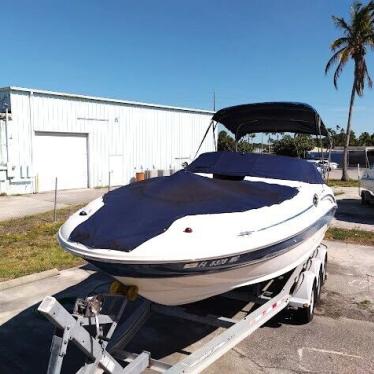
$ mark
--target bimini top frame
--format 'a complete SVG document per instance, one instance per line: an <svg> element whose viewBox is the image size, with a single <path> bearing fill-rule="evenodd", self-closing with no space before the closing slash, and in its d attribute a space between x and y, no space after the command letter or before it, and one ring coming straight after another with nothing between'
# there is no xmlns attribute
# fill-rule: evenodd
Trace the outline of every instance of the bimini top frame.
<svg viewBox="0 0 374 374"><path fill-rule="evenodd" d="M329 136L328 132L317 111L312 107L303 103L281 102L266 102L262 103L246 104L223 108L214 114L211 120L222 124L235 135L235 140L237 141L248 133L275 132L281 133L286 132L308 134L320 136Z"/></svg>

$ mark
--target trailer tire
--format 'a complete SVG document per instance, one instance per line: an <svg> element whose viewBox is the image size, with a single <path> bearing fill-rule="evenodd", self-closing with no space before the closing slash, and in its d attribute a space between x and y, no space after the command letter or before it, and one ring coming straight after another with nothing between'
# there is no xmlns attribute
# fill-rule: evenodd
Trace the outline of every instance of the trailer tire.
<svg viewBox="0 0 374 374"><path fill-rule="evenodd" d="M370 204L370 200L368 198L367 193L366 191L362 191L361 194L361 204L364 205L368 205Z"/></svg>
<svg viewBox="0 0 374 374"><path fill-rule="evenodd" d="M296 319L299 323L303 324L307 324L313 320L315 305L317 301L317 287L316 282L314 282L312 290L310 297L310 303L308 307L298 309L296 312Z"/></svg>
<svg viewBox="0 0 374 374"><path fill-rule="evenodd" d="M321 288L324 285L327 279L327 252L325 256L323 268L321 270L322 274L321 272L322 277L321 282Z"/></svg>
<svg viewBox="0 0 374 374"><path fill-rule="evenodd" d="M318 305L320 301L321 292L322 286L322 279L323 277L322 272L322 268L319 273L319 279L317 281L315 297L315 304Z"/></svg>

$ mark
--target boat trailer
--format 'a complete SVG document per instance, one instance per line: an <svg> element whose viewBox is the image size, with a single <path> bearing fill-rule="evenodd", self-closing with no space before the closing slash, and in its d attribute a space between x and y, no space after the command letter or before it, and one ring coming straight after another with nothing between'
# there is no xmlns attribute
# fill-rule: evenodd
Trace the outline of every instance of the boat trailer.
<svg viewBox="0 0 374 374"><path fill-rule="evenodd" d="M238 320L221 316L208 315L204 316L189 312L187 308L158 305L142 298L130 316L120 325L121 318L129 304L133 303L131 294L100 294L76 300L73 313L69 313L54 297L47 296L38 307L38 311L56 326L56 332L52 339L47 374L60 374L69 342L73 342L87 357L87 363L76 372L82 374L102 372L111 374L140 373L147 369L164 373L199 373L272 318L285 308L293 309L301 322L309 322L313 317L314 306L319 297L322 284L326 278L327 247L321 244L306 261L288 273L264 283L249 288L253 291L242 292L239 288L220 296L252 303L251 309L244 318ZM174 365L152 358L150 352L144 351L139 354L129 352L124 349L145 323L152 313L165 315L225 329L204 345ZM277 292L270 291L275 284Z"/></svg>

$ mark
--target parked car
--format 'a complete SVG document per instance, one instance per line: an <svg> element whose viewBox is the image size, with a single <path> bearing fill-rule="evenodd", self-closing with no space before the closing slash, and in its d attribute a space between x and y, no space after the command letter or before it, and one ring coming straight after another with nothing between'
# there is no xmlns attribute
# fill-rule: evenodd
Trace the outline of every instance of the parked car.
<svg viewBox="0 0 374 374"><path fill-rule="evenodd" d="M318 165L321 167L325 167L327 169L325 170L331 171L332 169L336 169L338 168L338 164L337 163L326 160L320 161L322 160L318 161Z"/></svg>
<svg viewBox="0 0 374 374"><path fill-rule="evenodd" d="M320 160L310 159L312 160L307 160L308 162L315 163L318 169L323 169L326 171L330 171L338 168L338 164L337 163L326 160Z"/></svg>

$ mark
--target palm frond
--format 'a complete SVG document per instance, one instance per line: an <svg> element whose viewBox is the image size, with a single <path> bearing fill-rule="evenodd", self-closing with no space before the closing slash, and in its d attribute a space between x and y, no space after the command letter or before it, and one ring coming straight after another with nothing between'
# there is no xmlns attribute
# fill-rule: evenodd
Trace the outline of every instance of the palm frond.
<svg viewBox="0 0 374 374"><path fill-rule="evenodd" d="M349 44L349 38L347 37L342 37L335 40L334 41L331 45L331 50L334 51L338 48L345 44L345 45Z"/></svg>
<svg viewBox="0 0 374 374"><path fill-rule="evenodd" d="M343 29L345 32L350 33L351 33L351 28L344 19L345 18L340 17L332 16L332 18L336 26L337 27Z"/></svg>
<svg viewBox="0 0 374 374"><path fill-rule="evenodd" d="M373 19L373 30L367 33L363 36L363 42L369 46L369 47L373 48L374 46L374 17Z"/></svg>
<svg viewBox="0 0 374 374"><path fill-rule="evenodd" d="M340 57L339 63L336 69L334 74L333 81L335 88L338 89L338 85L337 83L343 69L349 59L349 55L348 51L344 56L344 52L343 52Z"/></svg>
<svg viewBox="0 0 374 374"><path fill-rule="evenodd" d="M351 7L351 24L353 29L359 30L362 26L362 22L367 16L367 12L368 14L369 10L367 6L363 6L361 2L357 1L354 1Z"/></svg>
<svg viewBox="0 0 374 374"><path fill-rule="evenodd" d="M374 1L371 0L367 5L368 10L373 13L374 11Z"/></svg>
<svg viewBox="0 0 374 374"><path fill-rule="evenodd" d="M364 59L364 73L366 77L367 83L368 81L368 85L371 89L373 85L373 82L369 74L369 73L366 62Z"/></svg>
<svg viewBox="0 0 374 374"><path fill-rule="evenodd" d="M333 54L334 55L330 58L325 67L325 74L327 74L329 70L340 58L340 56L346 48L345 46L344 48L342 48Z"/></svg>
<svg viewBox="0 0 374 374"><path fill-rule="evenodd" d="M357 56L354 61L355 61L355 67L354 71L355 81L355 89L358 96L362 96L365 88L365 81L367 81L370 88L372 85L371 78L370 78L364 56L363 55L361 56Z"/></svg>

